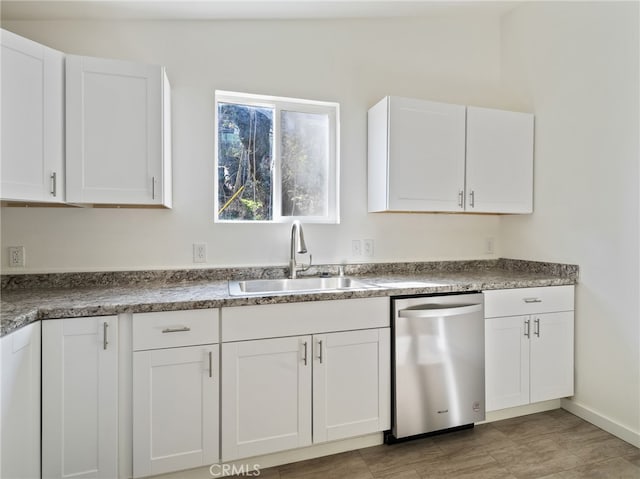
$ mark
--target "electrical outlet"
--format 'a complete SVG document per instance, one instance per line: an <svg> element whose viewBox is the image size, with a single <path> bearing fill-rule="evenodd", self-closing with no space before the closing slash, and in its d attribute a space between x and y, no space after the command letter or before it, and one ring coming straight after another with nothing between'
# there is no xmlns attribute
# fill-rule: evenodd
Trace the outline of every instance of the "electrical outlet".
<svg viewBox="0 0 640 479"><path fill-rule="evenodd" d="M207 259L206 248L206 244L202 243L193 243L193 263L206 263Z"/></svg>
<svg viewBox="0 0 640 479"><path fill-rule="evenodd" d="M485 253L488 254L494 254L494 244L495 242L493 237L489 237L485 238Z"/></svg>
<svg viewBox="0 0 640 479"><path fill-rule="evenodd" d="M352 239L352 256L361 256L362 252L361 241L359 240L354 239L353 241Z"/></svg>
<svg viewBox="0 0 640 479"><path fill-rule="evenodd" d="M363 242L363 255L369 257L373 257L374 255L374 240L372 239L364 239Z"/></svg>
<svg viewBox="0 0 640 479"><path fill-rule="evenodd" d="M9 257L9 267L25 267L25 248L22 246L16 246L14 247L8 247Z"/></svg>

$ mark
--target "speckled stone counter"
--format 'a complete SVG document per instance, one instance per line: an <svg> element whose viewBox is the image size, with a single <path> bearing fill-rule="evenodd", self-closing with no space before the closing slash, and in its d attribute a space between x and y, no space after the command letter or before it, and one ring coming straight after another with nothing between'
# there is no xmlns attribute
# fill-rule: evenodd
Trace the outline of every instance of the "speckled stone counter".
<svg viewBox="0 0 640 479"><path fill-rule="evenodd" d="M286 274L286 267L225 268L166 271L151 271L92 273L67 273L2 276L2 298L0 304L0 337L34 321L58 318L111 315L115 314L211 308L263 304L418 294L425 294L575 284L578 278L578 266L571 265L504 259L492 260L427 262L417 263L387 263L346 265L345 273L369 284L370 288L353 290L241 296L229 296L227 280L232 279L283 278ZM338 265L325 265L312 268L304 275L337 274Z"/></svg>

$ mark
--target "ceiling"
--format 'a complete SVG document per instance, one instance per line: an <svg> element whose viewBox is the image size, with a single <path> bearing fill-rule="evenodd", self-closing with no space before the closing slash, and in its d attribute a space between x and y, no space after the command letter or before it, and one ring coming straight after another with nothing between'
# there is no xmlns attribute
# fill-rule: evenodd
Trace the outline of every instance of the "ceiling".
<svg viewBox="0 0 640 479"><path fill-rule="evenodd" d="M412 1L396 0L184 0L135 0L131 1L113 0L73 0L69 1L47 0L1 0L1 20L51 20L74 19L159 19L202 20L238 19L306 19L406 17L464 14L485 14L499 16L512 9L517 5L518 1L439 1L417 0Z"/></svg>

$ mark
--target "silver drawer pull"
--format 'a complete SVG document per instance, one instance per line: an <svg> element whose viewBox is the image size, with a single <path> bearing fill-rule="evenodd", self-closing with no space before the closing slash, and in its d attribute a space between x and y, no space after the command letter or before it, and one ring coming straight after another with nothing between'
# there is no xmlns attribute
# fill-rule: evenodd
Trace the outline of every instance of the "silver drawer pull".
<svg viewBox="0 0 640 479"><path fill-rule="evenodd" d="M52 172L50 176L51 182L51 190L50 192L53 197L57 197L57 174L56 172Z"/></svg>
<svg viewBox="0 0 640 479"><path fill-rule="evenodd" d="M162 333L168 333L183 332L187 332L191 330L191 328L187 327L182 327L180 328L167 328L163 330L162 329Z"/></svg>
<svg viewBox="0 0 640 479"><path fill-rule="evenodd" d="M542 301L541 299L537 298L525 298L523 299L525 303L541 303Z"/></svg>
<svg viewBox="0 0 640 479"><path fill-rule="evenodd" d="M304 354L303 361L305 366L307 365L308 361L308 348L307 341L305 341L304 343L303 341Z"/></svg>
<svg viewBox="0 0 640 479"><path fill-rule="evenodd" d="M107 330L109 325L107 324L109 323L105 322L103 324L103 349L106 350L109 343L108 340L108 334Z"/></svg>

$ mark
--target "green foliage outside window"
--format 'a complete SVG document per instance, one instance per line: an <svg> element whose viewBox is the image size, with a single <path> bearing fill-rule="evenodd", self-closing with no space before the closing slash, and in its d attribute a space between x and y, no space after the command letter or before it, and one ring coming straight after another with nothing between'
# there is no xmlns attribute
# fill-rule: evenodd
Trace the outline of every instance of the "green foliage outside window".
<svg viewBox="0 0 640 479"><path fill-rule="evenodd" d="M231 98L217 101L217 219L225 221L276 221L293 217L333 222L337 220L336 105L286 99L269 101L251 102L234 101L239 94L232 94Z"/></svg>

